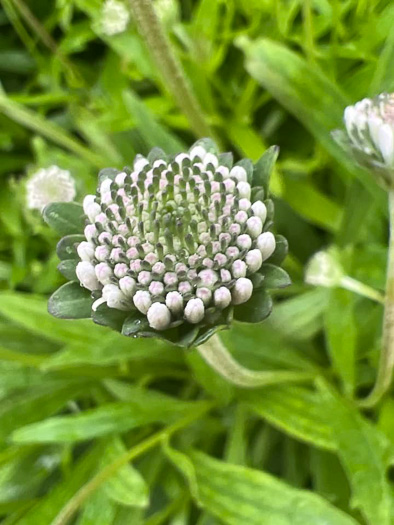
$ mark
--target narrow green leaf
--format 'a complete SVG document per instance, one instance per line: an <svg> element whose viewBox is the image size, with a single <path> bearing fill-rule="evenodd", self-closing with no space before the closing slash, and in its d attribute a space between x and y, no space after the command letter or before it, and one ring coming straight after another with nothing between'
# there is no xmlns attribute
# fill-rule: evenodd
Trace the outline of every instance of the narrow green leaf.
<svg viewBox="0 0 394 525"><path fill-rule="evenodd" d="M81 234L84 230L86 218L84 214L82 205L75 202L60 202L58 203L51 203L46 206L43 211L43 216L48 225L60 234L62 235L77 234Z"/></svg>
<svg viewBox="0 0 394 525"><path fill-rule="evenodd" d="M271 146L260 158L254 166L253 177L253 186L262 186L264 189L266 197L268 194L270 178L279 154L279 146Z"/></svg>
<svg viewBox="0 0 394 525"><path fill-rule="evenodd" d="M100 488L93 493L84 506L76 523L76 525L112 525L116 515L116 507L103 489Z"/></svg>
<svg viewBox="0 0 394 525"><path fill-rule="evenodd" d="M56 317L64 319L76 319L91 318L91 308L93 301L91 294L88 290L80 286L80 284L75 282L71 282L65 284L53 293L48 302L48 309L49 313Z"/></svg>

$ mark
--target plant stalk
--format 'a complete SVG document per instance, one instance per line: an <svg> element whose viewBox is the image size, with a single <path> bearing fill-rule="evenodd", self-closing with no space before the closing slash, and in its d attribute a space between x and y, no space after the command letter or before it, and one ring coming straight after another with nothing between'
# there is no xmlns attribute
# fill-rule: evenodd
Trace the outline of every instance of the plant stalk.
<svg viewBox="0 0 394 525"><path fill-rule="evenodd" d="M388 256L386 286L386 291L384 307L382 346L377 376L373 389L367 398L358 402L360 406L366 408L372 407L380 401L391 385L394 365L394 189L390 189L389 194L389 223L390 227Z"/></svg>
<svg viewBox="0 0 394 525"><path fill-rule="evenodd" d="M191 86L183 71L182 67L172 50L168 39L156 14L151 0L129 0L137 26L141 34L144 38L169 91L172 93L179 107L183 112L187 118L193 130L198 137L213 136L208 125L205 120L203 112L194 94Z"/></svg>
<svg viewBox="0 0 394 525"><path fill-rule="evenodd" d="M315 378L317 375L312 372L284 371L256 371L248 369L239 364L230 354L223 344L218 335L214 335L205 343L197 347L199 353L207 363L211 367L229 382L238 387L245 388L256 388L281 383L306 381Z"/></svg>

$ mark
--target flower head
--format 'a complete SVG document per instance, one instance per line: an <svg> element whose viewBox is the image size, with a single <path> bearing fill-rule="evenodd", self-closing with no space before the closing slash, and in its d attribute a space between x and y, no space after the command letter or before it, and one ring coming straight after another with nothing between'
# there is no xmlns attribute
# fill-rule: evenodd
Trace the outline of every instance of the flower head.
<svg viewBox="0 0 394 525"><path fill-rule="evenodd" d="M371 99L366 98L345 109L344 118L347 134L347 141L358 163L375 172L383 185L387 187L392 186L394 179L394 94L383 93ZM340 134L336 133L337 138L343 143L343 139Z"/></svg>
<svg viewBox="0 0 394 525"><path fill-rule="evenodd" d="M254 170L251 161L243 161L234 167L231 154L218 155L212 142L204 138L187 152L168 159L162 151L155 148L148 157L137 156L132 169L117 170L102 170L96 195L87 195L82 203L85 218L84 239L75 246L79 259L76 265L76 276L81 285L93 294L93 316L104 307L129 314L129 333L144 335L179 332L197 335L200 329L205 333L213 327L228 324L232 318L234 306L244 306L263 290L265 277L272 271L273 265L265 263L277 249L276 237L268 230L272 219L272 202L265 199L264 180L278 150L269 149L260 170ZM278 246L280 253L283 249L283 237ZM253 182L259 182L263 185L253 188Z"/></svg>
<svg viewBox="0 0 394 525"><path fill-rule="evenodd" d="M124 32L129 22L130 18L130 13L125 4L117 0L106 0L102 8L101 21L101 29L104 34L110 36Z"/></svg>
<svg viewBox="0 0 394 525"><path fill-rule="evenodd" d="M315 253L309 261L305 273L305 282L315 286L332 287L339 286L345 273L334 251L320 251Z"/></svg>
<svg viewBox="0 0 394 525"><path fill-rule="evenodd" d="M28 208L42 210L48 204L52 202L68 202L74 200L76 193L75 182L69 171L64 170L54 165L47 168L38 170L28 181L26 185L27 195L26 194Z"/></svg>

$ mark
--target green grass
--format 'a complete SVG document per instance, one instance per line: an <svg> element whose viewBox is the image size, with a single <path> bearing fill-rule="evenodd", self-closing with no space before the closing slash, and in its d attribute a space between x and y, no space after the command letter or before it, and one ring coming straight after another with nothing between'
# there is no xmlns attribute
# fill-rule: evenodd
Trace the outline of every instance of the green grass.
<svg viewBox="0 0 394 525"><path fill-rule="evenodd" d="M236 324L221 337L239 362L257 370L315 371L320 378L312 385L276 385L249 391L232 387L212 371L194 351L184 351L157 341L129 339L87 321L62 321L47 314L47 296L64 282L56 267L56 237L35 213L25 208L25 183L29 174L52 163L71 171L77 182L78 198L94 190L98 169L109 166L120 168L156 145L171 153L190 146L198 137L161 76L132 20L125 32L108 38L99 27L101 0L3 0L0 4L0 317L0 521L6 525L65 525L124 525L390 525L394 523L393 483L389 474L394 455L394 398L390 394L373 410L361 413L354 400L365 396L374 384L381 343L382 305L347 290L316 288L304 284L304 266L315 252L333 245L346 274L383 293L387 248L387 198L369 174L356 167L331 139L330 131L341 126L345 105L394 87L394 4L388 0L170 0L163 24L203 112L203 118L223 150L256 161L270 144L279 144L281 152L271 185L276 209L275 229L289 239L290 253L284 264L294 285L276 295L273 315L261 325Z"/></svg>

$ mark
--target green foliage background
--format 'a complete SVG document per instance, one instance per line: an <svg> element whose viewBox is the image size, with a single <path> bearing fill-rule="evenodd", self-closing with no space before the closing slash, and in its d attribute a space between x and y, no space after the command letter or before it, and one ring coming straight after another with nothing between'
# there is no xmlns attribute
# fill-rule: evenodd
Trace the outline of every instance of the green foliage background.
<svg viewBox="0 0 394 525"><path fill-rule="evenodd" d="M380 348L382 306L345 290L312 288L303 283L304 264L319 248L336 245L347 274L383 291L387 240L386 196L369 175L355 168L331 140L329 131L340 126L345 105L394 87L394 4L388 0L189 0L160 2L163 23L221 149L257 160L268 145L279 144L282 153L271 184L276 206L276 229L289 239L290 253L285 265L295 284L276 296L273 316L261 325L236 325L221 337L237 359L251 368L315 371L319 377L314 385L279 385L251 391L233 388L211 371L194 351L187 352L152 340L130 340L87 321L68 322L52 318L46 312L47 295L63 282L56 268L56 237L35 213L25 210L25 178L39 168L55 164L70 170L77 181L79 198L94 189L97 171L103 167L130 164L135 154L158 146L169 152L179 151L197 138L164 84L132 20L125 33L108 38L100 30L101 0L1 0L0 67L2 86L0 111L0 518L5 525L60 525L74 521L79 525L189 525L389 525L394 523L393 486L389 473L394 456L394 400L390 395L373 411L361 413L353 400L366 394L373 384Z"/></svg>

